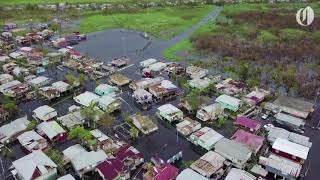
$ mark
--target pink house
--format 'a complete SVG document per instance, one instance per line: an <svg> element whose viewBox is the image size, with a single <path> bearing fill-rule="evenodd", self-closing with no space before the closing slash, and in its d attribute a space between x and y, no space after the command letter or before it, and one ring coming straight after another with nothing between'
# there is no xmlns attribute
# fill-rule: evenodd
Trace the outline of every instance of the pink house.
<svg viewBox="0 0 320 180"><path fill-rule="evenodd" d="M237 117L237 119L235 123L236 124L242 128L251 132L257 133L259 130L261 126L261 125L258 121L251 119L248 118L244 116L239 116L241 117Z"/></svg>
<svg viewBox="0 0 320 180"><path fill-rule="evenodd" d="M245 131L241 129L237 130L239 131L234 132L236 133L231 137L231 140L233 140L239 143L247 145L254 153L257 153L260 149L262 146L264 141L264 137L259 136Z"/></svg>
<svg viewBox="0 0 320 180"><path fill-rule="evenodd" d="M154 168L156 174L153 179L156 180L175 180L179 173L179 169L174 166L170 165L172 164L168 164L160 168L156 168L155 166L155 170Z"/></svg>
<svg viewBox="0 0 320 180"><path fill-rule="evenodd" d="M119 149L115 154L116 158L117 158L123 163L131 167L130 171L131 170L135 169L136 167L144 162L143 154L137 150L137 149L132 146L127 145L119 148Z"/></svg>

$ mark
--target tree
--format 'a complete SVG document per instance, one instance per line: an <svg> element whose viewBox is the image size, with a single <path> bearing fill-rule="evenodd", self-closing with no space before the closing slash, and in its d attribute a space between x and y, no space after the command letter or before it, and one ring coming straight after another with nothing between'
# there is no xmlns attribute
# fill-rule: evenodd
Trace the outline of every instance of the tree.
<svg viewBox="0 0 320 180"><path fill-rule="evenodd" d="M2 105L3 108L10 113L12 113L16 111L17 111L18 107L17 108L17 104L15 100L15 99L12 98L8 96L5 96L1 97L0 101Z"/></svg>
<svg viewBox="0 0 320 180"><path fill-rule="evenodd" d="M64 171L63 166L64 168L65 163L63 155L61 152L55 149L47 149L49 150L45 151L45 154L53 161L57 164L59 170Z"/></svg>
<svg viewBox="0 0 320 180"><path fill-rule="evenodd" d="M115 117L108 113L109 112L104 112L99 119L98 124L102 126L102 127L106 129L110 127L113 123L115 121Z"/></svg>
<svg viewBox="0 0 320 180"><path fill-rule="evenodd" d="M87 141L93 140L93 137L89 130L85 129L84 127L78 126L73 128L69 131L69 138L72 139L76 139L80 141L81 141L82 144L84 144L84 142L89 142Z"/></svg>
<svg viewBox="0 0 320 180"><path fill-rule="evenodd" d="M214 122L214 126L218 128L220 128L226 124L227 118L226 117L221 115L222 116L219 116L217 121Z"/></svg>
<svg viewBox="0 0 320 180"><path fill-rule="evenodd" d="M67 73L69 74L66 74L65 78L68 83L72 86L76 86L78 82L77 78L72 74L71 73Z"/></svg>
<svg viewBox="0 0 320 180"><path fill-rule="evenodd" d="M28 131L33 130L35 129L38 123L34 118L33 120L31 120L27 127L27 129Z"/></svg>
<svg viewBox="0 0 320 180"><path fill-rule="evenodd" d="M131 127L130 132L130 137L134 140L139 137L139 130L137 128L133 127Z"/></svg>
<svg viewBox="0 0 320 180"><path fill-rule="evenodd" d="M86 79L87 81L87 76L85 74L81 73L78 78L78 83L79 81L80 85L83 85L81 86L85 85Z"/></svg>

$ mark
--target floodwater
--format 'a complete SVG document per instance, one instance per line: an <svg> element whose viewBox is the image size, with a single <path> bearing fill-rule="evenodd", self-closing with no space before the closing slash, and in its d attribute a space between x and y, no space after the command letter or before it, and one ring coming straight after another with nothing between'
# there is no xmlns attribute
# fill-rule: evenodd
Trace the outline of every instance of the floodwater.
<svg viewBox="0 0 320 180"><path fill-rule="evenodd" d="M138 73L140 61L150 58L155 58L160 60L164 60L162 55L164 50L170 46L170 42L167 41L157 40L153 38L151 42L144 51L140 51L148 42L149 40L143 37L140 32L136 31L118 29L90 34L87 36L88 40L74 47L79 51L106 63L110 62L114 56L115 57L125 55L129 57L130 59L129 65L134 63L134 65L120 72L132 79L141 79L142 76ZM134 144L135 147L142 152L147 160L153 156L156 156L162 158L168 158L182 150L185 161L186 160L194 160L200 157L200 155L191 150L189 142L185 139L179 136L177 136L175 128L166 126L161 121L157 122L159 129L150 135L138 139ZM133 99L126 92L121 94L121 97L125 102L122 107L122 112L126 112L130 114L141 111L134 105ZM145 114L152 116L156 113L156 108L161 105L154 105L151 110L142 112ZM169 103L177 105L178 99Z"/></svg>

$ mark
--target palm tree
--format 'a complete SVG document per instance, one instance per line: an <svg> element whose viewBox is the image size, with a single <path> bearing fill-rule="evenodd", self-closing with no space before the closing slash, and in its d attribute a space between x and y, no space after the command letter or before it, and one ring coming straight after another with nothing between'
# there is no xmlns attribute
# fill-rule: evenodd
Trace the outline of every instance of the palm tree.
<svg viewBox="0 0 320 180"><path fill-rule="evenodd" d="M115 120L115 117L108 113L109 112L104 112L99 118L98 124L104 128L105 129L109 129L111 125L112 125Z"/></svg>
<svg viewBox="0 0 320 180"><path fill-rule="evenodd" d="M130 131L130 135L133 140L134 140L139 137L139 130L137 128L133 127L131 127Z"/></svg>

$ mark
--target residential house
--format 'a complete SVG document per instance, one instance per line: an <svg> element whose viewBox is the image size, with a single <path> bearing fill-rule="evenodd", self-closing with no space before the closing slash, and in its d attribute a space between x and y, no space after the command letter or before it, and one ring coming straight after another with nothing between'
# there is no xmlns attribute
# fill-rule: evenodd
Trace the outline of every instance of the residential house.
<svg viewBox="0 0 320 180"><path fill-rule="evenodd" d="M275 115L276 120L278 123L286 126L293 129L294 130L299 129L304 127L305 123L305 121L303 119L299 118L283 113L279 113Z"/></svg>
<svg viewBox="0 0 320 180"><path fill-rule="evenodd" d="M253 91L252 91L244 97L244 101L251 105L259 105L265 98L265 97L270 93L262 89L257 89Z"/></svg>
<svg viewBox="0 0 320 180"><path fill-rule="evenodd" d="M70 146L64 150L62 152L64 157L63 158L64 162L69 163L71 163L71 160L82 154L87 152L87 150L83 148L80 144L76 144L71 146Z"/></svg>
<svg viewBox="0 0 320 180"><path fill-rule="evenodd" d="M33 118L37 119L41 121L48 121L56 118L57 116L57 111L53 108L47 105L44 105L39 107L34 110L33 111Z"/></svg>
<svg viewBox="0 0 320 180"><path fill-rule="evenodd" d="M209 86L211 82L212 81L208 78L204 78L202 79L193 79L188 81L188 83L190 86L190 87L199 89L203 89L209 87Z"/></svg>
<svg viewBox="0 0 320 180"><path fill-rule="evenodd" d="M200 79L206 76L207 76L208 72L208 71L209 70L205 69L195 66L188 66L186 69L186 74L192 79Z"/></svg>
<svg viewBox="0 0 320 180"><path fill-rule="evenodd" d="M264 166L267 171L272 173L278 176L280 176L286 179L297 179L300 175L302 169L302 165L293 161L287 159L273 154L270 154L269 157L265 157L261 156L259 158L259 163Z"/></svg>
<svg viewBox="0 0 320 180"><path fill-rule="evenodd" d="M56 81L58 82L54 82L51 86L56 89L61 93L65 93L66 92L70 89L70 85L68 83L61 81Z"/></svg>
<svg viewBox="0 0 320 180"><path fill-rule="evenodd" d="M133 92L133 97L135 100L135 102L143 106L148 105L146 106L151 105L152 101L153 101L152 96L152 94L147 91L143 89L138 89Z"/></svg>
<svg viewBox="0 0 320 180"><path fill-rule="evenodd" d="M118 73L114 74L113 73L110 77L110 79L109 79L111 83L116 85L119 86L123 86L130 83L131 80L128 77Z"/></svg>
<svg viewBox="0 0 320 180"><path fill-rule="evenodd" d="M197 112L196 116L199 120L204 121L212 120L217 119L219 115L222 115L223 111L223 110L222 106L218 103L216 103L206 106L202 106Z"/></svg>
<svg viewBox="0 0 320 180"><path fill-rule="evenodd" d="M115 111L117 111L121 109L121 101L117 98L112 95L113 94L109 94L109 95L102 96L99 100L98 103L99 107L103 110L111 113Z"/></svg>
<svg viewBox="0 0 320 180"><path fill-rule="evenodd" d="M106 135L98 129L93 129L95 130L91 130L90 132L93 136L95 138L95 142L94 146L89 147L92 149L98 148L96 149L101 149L106 151L108 150L119 149L120 147L120 145L115 141L111 138Z"/></svg>
<svg viewBox="0 0 320 180"><path fill-rule="evenodd" d="M2 93L8 96L17 98L18 99L22 98L22 97L26 96L26 93L30 90L30 86L28 84L24 83L18 83L18 81L11 81L13 82L17 82L16 84L14 83L10 84L14 86L9 86L11 87L7 89L3 91L2 92ZM0 86L0 90L1 92L1 88ZM10 81L9 83L11 83Z"/></svg>
<svg viewBox="0 0 320 180"><path fill-rule="evenodd" d="M8 74L12 73L13 69L19 66L15 63L11 62L8 63L3 65L2 64L2 68L4 72Z"/></svg>
<svg viewBox="0 0 320 180"><path fill-rule="evenodd" d="M39 76L35 78L28 81L27 83L33 87L34 87L38 88L46 85L49 84L50 80L50 79L44 76Z"/></svg>
<svg viewBox="0 0 320 180"><path fill-rule="evenodd" d="M0 55L0 63L4 63L10 60L10 57L5 55ZM0 44L1 44L1 43L0 42Z"/></svg>
<svg viewBox="0 0 320 180"><path fill-rule="evenodd" d="M245 167L246 163L250 158L252 154L251 150L245 145L242 144L228 139L227 138L223 138L214 145L214 151L218 153L226 159L232 162L232 164L236 167L241 169Z"/></svg>
<svg viewBox="0 0 320 180"><path fill-rule="evenodd" d="M95 93L99 95L99 96L103 96L108 95L114 93L119 90L117 87L108 85L109 84L102 84L98 85L95 89Z"/></svg>
<svg viewBox="0 0 320 180"><path fill-rule="evenodd" d="M191 98L187 96L188 97L182 97L180 100L180 102L178 106L182 108L187 111L188 111L189 114L196 114L197 108L200 107L208 105L211 103L211 98L206 96L201 96L197 97L199 98L199 103L198 107L193 107L191 104L192 98Z"/></svg>
<svg viewBox="0 0 320 180"><path fill-rule="evenodd" d="M304 119L308 118L309 114L313 112L314 110L314 104L306 101L305 100L292 97L283 96L279 96L273 103L280 108L281 112L283 112L289 114L298 118L300 118Z"/></svg>
<svg viewBox="0 0 320 180"><path fill-rule="evenodd" d="M139 80L134 80L134 81L130 83L129 87L133 90L142 89L148 89L150 87L161 83L164 79L163 77L157 77L153 78L146 78Z"/></svg>
<svg viewBox="0 0 320 180"><path fill-rule="evenodd" d="M98 103L98 102L100 98L99 96L91 92L87 91L73 98L75 102L76 102L81 105L86 107L90 106L91 103Z"/></svg>
<svg viewBox="0 0 320 180"><path fill-rule="evenodd" d="M131 116L133 125L137 127L144 135L146 135L158 130L158 126L154 123L150 117L139 114L135 114Z"/></svg>
<svg viewBox="0 0 320 180"><path fill-rule="evenodd" d="M119 159L115 158L110 158L101 163L96 167L96 171L98 172L100 176L103 180L107 180L128 179L130 178L130 171L127 170L124 165Z"/></svg>
<svg viewBox="0 0 320 180"><path fill-rule="evenodd" d="M47 145L47 140L41 136L33 130L22 133L22 134L17 137L17 138L19 142L28 153L32 152L36 150L42 150L46 148L47 148L48 144Z"/></svg>
<svg viewBox="0 0 320 180"><path fill-rule="evenodd" d="M0 108L0 122L6 121L9 117L10 115L10 113L1 107Z"/></svg>
<svg viewBox="0 0 320 180"><path fill-rule="evenodd" d="M158 100L160 100L168 98L175 97L177 95L178 95L179 90L177 86L172 83L171 81L167 80L163 80L160 84L151 86L149 88L149 92Z"/></svg>
<svg viewBox="0 0 320 180"><path fill-rule="evenodd" d="M161 119L163 119L171 123L172 122L176 121L180 121L183 117L183 113L182 111L171 104L166 104L157 108L158 112L157 111L157 116Z"/></svg>
<svg viewBox="0 0 320 180"><path fill-rule="evenodd" d="M57 176L57 165L44 153L40 150L37 150L19 159L12 162L14 170L12 172L14 177L18 179L24 180L47 179L55 179Z"/></svg>
<svg viewBox="0 0 320 180"><path fill-rule="evenodd" d="M13 80L13 81L8 82L4 84L0 85L0 92L4 94L7 92L5 91L10 91L10 89L17 85L21 84L21 82L17 80Z"/></svg>
<svg viewBox="0 0 320 180"><path fill-rule="evenodd" d="M154 63L150 65L146 68L145 67L142 71L144 77L151 78L156 76L160 74L162 70L164 70L168 64L163 62L158 62Z"/></svg>
<svg viewBox="0 0 320 180"><path fill-rule="evenodd" d="M256 133L260 130L261 126L261 125L258 121L248 118L244 116L239 116L241 117L237 117L235 124L239 126L239 127L251 132Z"/></svg>
<svg viewBox="0 0 320 180"><path fill-rule="evenodd" d="M310 138L306 136L301 135L293 132L288 131L282 128L277 127L273 127L268 129L267 128L268 134L267 138L270 143L273 144L277 138L285 139L291 142L305 146L311 148L312 144L312 142L310 142Z"/></svg>
<svg viewBox="0 0 320 180"><path fill-rule="evenodd" d="M213 151L209 151L193 163L191 164L190 168L197 172L203 176L209 178L219 179L224 173L224 168L223 170L225 159L225 158Z"/></svg>
<svg viewBox="0 0 320 180"><path fill-rule="evenodd" d="M215 86L217 90L222 92L227 95L234 96L232 95L237 95L242 92L244 92L244 91L246 87L245 83L228 78L220 83L219 83Z"/></svg>
<svg viewBox="0 0 320 180"><path fill-rule="evenodd" d="M49 140L53 142L58 141L62 141L66 140L67 136L67 132L55 121L47 121L40 123L37 127L37 131L41 136L45 137Z"/></svg>
<svg viewBox="0 0 320 180"><path fill-rule="evenodd" d="M142 153L137 150L137 149L132 146L128 145L123 145L125 146L120 147L115 154L115 157L119 159L125 165L127 169L134 170L138 166L144 162L144 158Z"/></svg>
<svg viewBox="0 0 320 180"><path fill-rule="evenodd" d="M60 97L61 94L60 91L55 88L51 86L47 86L45 87L41 87L39 90L39 94L45 98L45 99L49 101L56 98Z"/></svg>
<svg viewBox="0 0 320 180"><path fill-rule="evenodd" d="M178 176L177 175L176 180L209 180L209 179L204 177L204 176L201 175L189 168L185 168L187 169L182 170Z"/></svg>
<svg viewBox="0 0 320 180"><path fill-rule="evenodd" d="M309 151L310 148L302 145L291 142L285 139L277 138L273 144L272 147L272 151L273 153L283 157L299 163L301 164L305 163L304 162L307 158Z"/></svg>
<svg viewBox="0 0 320 180"><path fill-rule="evenodd" d="M146 68L155 63L159 61L153 58L150 58L146 60L140 62L140 67L142 68Z"/></svg>
<svg viewBox="0 0 320 180"><path fill-rule="evenodd" d="M247 145L252 151L252 152L256 154L260 149L262 146L264 142L264 137L259 136L254 134L252 134L241 129L237 130L230 139L242 144Z"/></svg>
<svg viewBox="0 0 320 180"><path fill-rule="evenodd" d="M179 173L179 169L174 166L170 164L164 164L166 165L158 166L154 166L152 169L153 172L151 173L145 173L144 175L144 179L147 180L175 180Z"/></svg>
<svg viewBox="0 0 320 180"><path fill-rule="evenodd" d="M195 132L190 135L189 140L194 144L208 151L212 149L217 142L218 142L225 137L214 130L208 127L204 127L199 130Z"/></svg>
<svg viewBox="0 0 320 180"><path fill-rule="evenodd" d="M97 150L99 151L82 152L72 158L71 161L72 165L78 176L82 177L85 173L92 171L97 167L97 165L105 161L108 157L104 151L102 150Z"/></svg>
<svg viewBox="0 0 320 180"><path fill-rule="evenodd" d="M182 64L178 63L169 63L165 69L165 70L168 74L169 77L172 77L172 75L181 76L181 75L185 75L185 68Z"/></svg>
<svg viewBox="0 0 320 180"><path fill-rule="evenodd" d="M62 125L68 129L70 129L78 125L80 125L84 124L86 118L83 116L82 116L80 111L78 109L77 111L71 112L63 116L57 118L57 119Z"/></svg>
<svg viewBox="0 0 320 180"><path fill-rule="evenodd" d="M117 57L115 58L111 61L111 65L118 67L121 67L126 66L129 61L129 58L128 58L124 56L120 56L122 57Z"/></svg>
<svg viewBox="0 0 320 180"><path fill-rule="evenodd" d="M219 103L224 109L226 109L230 110L234 112L237 112L242 105L242 101L240 99L226 95L221 95L214 100Z"/></svg>
<svg viewBox="0 0 320 180"><path fill-rule="evenodd" d="M240 169L234 168L232 168L229 172L225 178L225 180L256 180L257 178L251 174L246 171Z"/></svg>
<svg viewBox="0 0 320 180"><path fill-rule="evenodd" d="M25 117L20 118L10 122L10 123L4 125L0 127L0 143L4 144L6 143L10 143L10 141L14 140L16 137L17 136L27 129L28 124L29 126L30 121L28 121L27 116L23 116Z"/></svg>
<svg viewBox="0 0 320 180"><path fill-rule="evenodd" d="M14 80L13 76L9 74L0 74L0 85L7 83Z"/></svg>
<svg viewBox="0 0 320 180"><path fill-rule="evenodd" d="M17 60L21 59L25 57L25 53L18 51L14 52L13 52L9 54L9 57L15 60Z"/></svg>
<svg viewBox="0 0 320 180"><path fill-rule="evenodd" d="M184 136L187 136L196 131L200 129L201 128L201 124L197 121L193 120L188 117L184 117L186 118L183 118L183 121L177 124L176 123L176 128L179 133Z"/></svg>

